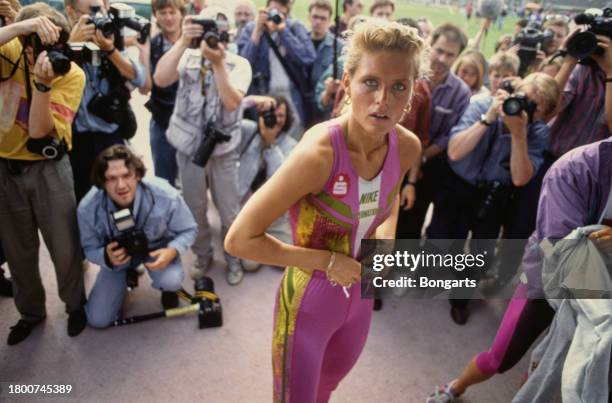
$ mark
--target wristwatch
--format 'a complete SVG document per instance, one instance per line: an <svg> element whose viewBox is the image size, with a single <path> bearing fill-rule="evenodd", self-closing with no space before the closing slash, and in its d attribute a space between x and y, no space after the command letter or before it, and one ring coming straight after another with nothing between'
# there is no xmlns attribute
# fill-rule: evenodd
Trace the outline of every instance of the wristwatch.
<svg viewBox="0 0 612 403"><path fill-rule="evenodd" d="M34 85L36 89L40 92L45 93L50 91L51 89L51 87L36 81L34 81Z"/></svg>
<svg viewBox="0 0 612 403"><path fill-rule="evenodd" d="M491 127L492 123L490 123L487 121L487 117L486 114L482 114L480 118L480 123L486 126L487 127Z"/></svg>

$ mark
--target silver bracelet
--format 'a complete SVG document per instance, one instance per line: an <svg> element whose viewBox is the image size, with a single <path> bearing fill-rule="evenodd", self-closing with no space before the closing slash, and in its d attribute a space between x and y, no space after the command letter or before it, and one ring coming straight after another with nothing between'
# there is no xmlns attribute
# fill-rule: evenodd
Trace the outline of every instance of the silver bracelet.
<svg viewBox="0 0 612 403"><path fill-rule="evenodd" d="M336 253L335 251L331 251L331 256L328 264L326 270L326 276L331 285L335 287L338 283L334 280L331 277L330 272L335 263L336 257Z"/></svg>

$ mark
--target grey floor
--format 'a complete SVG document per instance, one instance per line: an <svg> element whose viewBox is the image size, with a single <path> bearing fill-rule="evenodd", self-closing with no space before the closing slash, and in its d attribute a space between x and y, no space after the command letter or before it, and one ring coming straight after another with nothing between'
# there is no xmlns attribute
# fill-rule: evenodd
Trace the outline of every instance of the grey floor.
<svg viewBox="0 0 612 403"><path fill-rule="evenodd" d="M124 327L102 330L87 329L75 339L66 335L66 317L59 299L52 266L46 250L41 249L41 273L47 292L47 319L25 342L11 347L4 344L10 328L19 318L11 299L0 299L0 382L14 382L34 384L71 384L72 393L64 398L25 396L20 399L1 394L0 401L151 402L191 402L271 402L271 367L270 352L273 302L281 271L269 268L246 276L238 287L230 287L225 283L217 219L211 210L210 217L217 231L214 267L209 274L215 281L224 309L224 327L198 331L196 316L163 319ZM368 342L358 363L332 396L332 402L422 402L435 386L454 378L473 355L490 346L507 301L475 301L467 326L452 324L447 301L398 299L387 301L383 310L374 314ZM469 403L509 402L518 388L527 365L525 359L512 370L470 390L461 402ZM140 278L140 285L126 300L126 314L148 313L160 309L159 293L151 288L146 274ZM145 100L136 94L133 101L139 120L139 132L133 143L143 153L149 167L151 163L148 141L148 113L141 107ZM99 268L92 266L84 273L88 291ZM192 290L191 280L185 279L185 289ZM183 260L187 266L194 258L189 254Z"/></svg>

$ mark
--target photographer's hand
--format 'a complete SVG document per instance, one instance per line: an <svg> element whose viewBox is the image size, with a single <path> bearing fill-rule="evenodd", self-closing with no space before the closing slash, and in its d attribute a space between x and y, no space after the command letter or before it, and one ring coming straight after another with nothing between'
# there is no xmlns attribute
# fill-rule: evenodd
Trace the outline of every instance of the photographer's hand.
<svg viewBox="0 0 612 403"><path fill-rule="evenodd" d="M93 42L103 51L108 52L114 49L115 48L114 43L114 35L111 35L109 38L105 37L103 33L99 30L95 30L95 33L92 38Z"/></svg>
<svg viewBox="0 0 612 403"><path fill-rule="evenodd" d="M217 48L210 48L204 39L201 43L200 48L203 57L209 60L212 64L215 69L225 68L224 59L225 61L225 49L223 44L219 41Z"/></svg>
<svg viewBox="0 0 612 403"><path fill-rule="evenodd" d="M274 144L282 128L278 123L272 128L268 128L265 124L262 116L260 116L258 120L259 126L259 132L262 139L267 147L268 147Z"/></svg>
<svg viewBox="0 0 612 403"><path fill-rule="evenodd" d="M159 271L163 270L177 257L178 253L175 248L161 248L154 251L150 252L149 256L156 258L155 261L148 263L144 264L146 268L152 271Z"/></svg>
<svg viewBox="0 0 612 403"><path fill-rule="evenodd" d="M95 25L91 21L91 17L85 14L80 17L78 21L74 26L72 30L70 35L69 42L85 42L92 41L95 35L96 31Z"/></svg>
<svg viewBox="0 0 612 403"><path fill-rule="evenodd" d="M108 260L112 265L113 267L120 266L126 264L130 262L131 258L127 253L127 249L119 247L119 245L115 240L107 245L105 249Z"/></svg>
<svg viewBox="0 0 612 403"><path fill-rule="evenodd" d="M602 251L606 253L612 253L612 228L608 226L604 226L604 228L598 231L592 232L594 233L589 234L588 238L593 241L598 248Z"/></svg>
<svg viewBox="0 0 612 403"><path fill-rule="evenodd" d="M17 13L12 7L10 3L6 0L0 0L0 16L4 16L6 24L7 25L13 24Z"/></svg>
<svg viewBox="0 0 612 403"><path fill-rule="evenodd" d="M48 18L44 16L26 20L13 24L20 27L20 35L27 35L31 33L36 33L43 44L52 44L56 43L62 30L57 26Z"/></svg>
<svg viewBox="0 0 612 403"><path fill-rule="evenodd" d="M182 26L182 32L179 42L183 50L190 46L192 40L197 38L201 38L204 32L202 25L190 23L194 16L188 16L184 18Z"/></svg>
<svg viewBox="0 0 612 403"><path fill-rule="evenodd" d="M598 46L604 49L603 55L597 55L593 54L592 57L597 63L601 69L605 72L608 77L612 75L612 39L606 36L601 35L597 35Z"/></svg>
<svg viewBox="0 0 612 403"><path fill-rule="evenodd" d="M528 114L524 110L519 116L509 116L502 112L503 121L510 131L511 135L511 145L510 168L512 183L518 187L526 185L531 179L534 173L534 167L529 157L527 137Z"/></svg>

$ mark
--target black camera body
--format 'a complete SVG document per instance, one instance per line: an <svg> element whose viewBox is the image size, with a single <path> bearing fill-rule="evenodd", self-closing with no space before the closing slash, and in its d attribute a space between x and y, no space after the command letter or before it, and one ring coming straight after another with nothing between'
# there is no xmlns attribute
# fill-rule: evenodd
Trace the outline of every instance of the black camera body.
<svg viewBox="0 0 612 403"><path fill-rule="evenodd" d="M502 109L506 115L511 116L516 116L520 115L523 111L527 112L529 118L529 122L532 123L533 119L533 115L538 105L524 94L520 93L510 95L502 104Z"/></svg>
<svg viewBox="0 0 612 403"><path fill-rule="evenodd" d="M203 137L193 157L192 162L201 167L205 167L217 144L220 143L229 141L231 137L222 131L214 127L213 123L209 121L204 130Z"/></svg>
<svg viewBox="0 0 612 403"><path fill-rule="evenodd" d="M274 105L271 108L263 112L261 115L263 119L264 123L265 126L270 129L274 128L278 122L277 121Z"/></svg>
<svg viewBox="0 0 612 403"><path fill-rule="evenodd" d="M219 327L223 325L222 316L222 308L219 299L213 300L205 297L206 293L214 293L214 281L209 277L206 276L196 282L195 298L200 301L199 320L199 329L215 327Z"/></svg>
<svg viewBox="0 0 612 403"><path fill-rule="evenodd" d="M603 54L603 49L598 46L596 35L606 36L612 38L612 8L605 8L602 15L598 15L583 13L577 15L574 19L577 25L587 25L587 31L578 33L568 40L567 45L567 52L576 59L583 60L591 56L592 54L599 55Z"/></svg>
<svg viewBox="0 0 612 403"><path fill-rule="evenodd" d="M274 24L278 25L282 23L284 19L283 15L278 9L274 8L271 8L267 13L267 19L268 21L272 21Z"/></svg>
<svg viewBox="0 0 612 403"><path fill-rule="evenodd" d="M548 29L543 31L532 26L527 26L520 31L515 37L513 41L515 45L519 45L518 56L520 60L520 68L519 75L523 76L526 71L528 66L532 64L536 57L537 51L546 46L551 42L554 37L554 32Z"/></svg>
<svg viewBox="0 0 612 403"><path fill-rule="evenodd" d="M129 209L126 208L112 213L112 217L115 225L119 233L111 240L118 243L120 247L125 248L129 256L141 262L146 262L149 258L149 243L145 233L141 230L136 228L136 222Z"/></svg>
<svg viewBox="0 0 612 403"><path fill-rule="evenodd" d="M124 29L127 28L134 30L138 34L137 41L141 44L145 43L150 34L151 26L150 22L143 17L136 15L133 7L123 3L114 3L110 5L108 15L103 14L99 7L91 7L91 18L90 23L94 24L97 30L101 31L106 38L109 38L115 34L115 46L122 51L124 47L123 43Z"/></svg>
<svg viewBox="0 0 612 403"><path fill-rule="evenodd" d="M204 31L202 36L198 38L194 38L192 41L191 46L194 49L199 47L202 40L204 40L210 48L215 49L218 47L219 42L228 43L230 39L229 37L229 33L225 31L220 31L219 27L217 23L214 19L197 17L189 21L193 24L201 25Z"/></svg>
<svg viewBox="0 0 612 403"><path fill-rule="evenodd" d="M65 75L70 71L71 65L71 55L70 48L68 44L69 35L66 31L61 31L58 41L52 45L43 45L38 35L34 33L29 35L26 40L26 44L28 44L32 47L34 59L36 60L41 52L46 51L54 73L57 75Z"/></svg>
<svg viewBox="0 0 612 403"><path fill-rule="evenodd" d="M41 155L47 159L59 161L68 151L67 145L63 139L59 139L49 136L41 138L27 138L26 147L30 152Z"/></svg>

